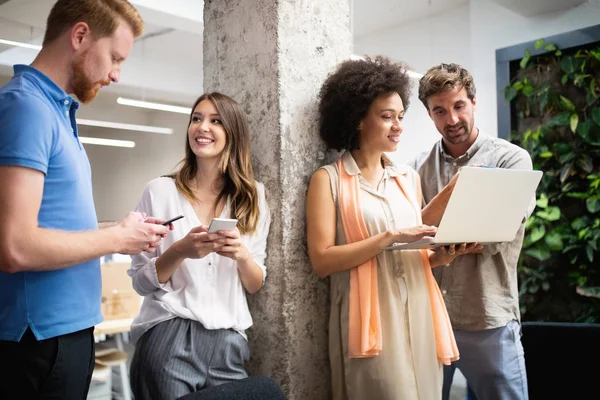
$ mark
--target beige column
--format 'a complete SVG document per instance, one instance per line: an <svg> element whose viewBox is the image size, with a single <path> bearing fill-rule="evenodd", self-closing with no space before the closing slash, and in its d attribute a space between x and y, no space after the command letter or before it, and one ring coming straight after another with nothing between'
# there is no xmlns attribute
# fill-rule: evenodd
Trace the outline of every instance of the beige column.
<svg viewBox="0 0 600 400"><path fill-rule="evenodd" d="M333 155L325 155L317 130L317 95L322 82L339 62L350 57L351 50L350 0L206 0L204 12L204 91L221 91L233 97L243 105L249 116L252 134L252 155L256 178L267 186L273 220L268 243L268 275L266 285L258 294L248 297L255 325L249 331L251 358L248 368L251 375L265 375L274 378L283 388L289 399L326 399L330 397L330 379L327 348L329 304L329 282L316 277L312 272L307 253L305 235L305 198L308 181L312 172Z"/></svg>

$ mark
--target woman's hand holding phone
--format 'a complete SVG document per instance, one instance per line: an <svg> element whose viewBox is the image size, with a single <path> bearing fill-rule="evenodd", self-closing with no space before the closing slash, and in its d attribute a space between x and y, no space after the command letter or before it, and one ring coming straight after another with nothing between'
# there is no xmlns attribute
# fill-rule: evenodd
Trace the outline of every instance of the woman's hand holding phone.
<svg viewBox="0 0 600 400"><path fill-rule="evenodd" d="M218 250L226 243L227 239L218 233L209 233L207 227L201 225L191 229L186 236L173 244L173 249L186 258L195 259L203 258L210 253Z"/></svg>
<svg viewBox="0 0 600 400"><path fill-rule="evenodd" d="M231 259L237 261L248 261L250 258L250 254L248 250L245 245L241 242L240 237L240 233L236 226L236 229L225 231L220 231L225 241L223 246L219 248L216 252L220 255Z"/></svg>

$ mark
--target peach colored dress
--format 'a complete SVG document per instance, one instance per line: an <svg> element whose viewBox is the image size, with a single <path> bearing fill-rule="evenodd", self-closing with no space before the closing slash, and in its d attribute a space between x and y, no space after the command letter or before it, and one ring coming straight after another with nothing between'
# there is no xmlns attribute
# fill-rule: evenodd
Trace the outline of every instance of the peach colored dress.
<svg viewBox="0 0 600 400"><path fill-rule="evenodd" d="M377 256L380 309L383 339L381 355L370 358L348 358L348 345L349 271L332 274L330 278L331 294L331 306L329 328L329 349L333 396L333 400L363 400L367 399L390 400L440 400L443 377L441 365L437 358L435 339L429 293L420 252L416 250L399 251L385 251ZM418 177L415 171L406 166L395 166L387 158L384 177L378 189L372 187L364 178L360 177L360 199L364 221L371 236L387 230L395 230L415 225L416 217L414 209L392 178L404 174L412 186L405 188L416 196ZM338 166L334 163L323 167L329 174L333 196L337 212L336 245L346 244L337 195L338 187ZM361 174L350 152L345 152L342 159L346 172L351 175Z"/></svg>

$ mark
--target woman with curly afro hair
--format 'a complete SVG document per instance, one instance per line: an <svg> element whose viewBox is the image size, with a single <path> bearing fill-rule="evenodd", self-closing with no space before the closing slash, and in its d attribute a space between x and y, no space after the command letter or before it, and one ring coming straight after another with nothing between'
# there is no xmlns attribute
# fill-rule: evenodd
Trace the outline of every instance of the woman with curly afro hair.
<svg viewBox="0 0 600 400"><path fill-rule="evenodd" d="M452 256L444 247L437 251L423 250L388 251L383 249L397 242L412 242L435 234L436 227L423 225L421 221L421 192L417 172L406 166L394 165L384 153L396 151L403 128L403 118L409 103L411 86L405 63L394 63L383 56L372 59L344 61L324 82L319 95L320 136L330 149L345 150L338 160L317 170L312 176L307 197L307 237L309 254L314 271L320 277L330 277L331 301L329 332L329 351L334 399L437 400L441 398L442 366L459 358L441 295L431 272L432 267L447 264L461 252L458 248Z"/></svg>

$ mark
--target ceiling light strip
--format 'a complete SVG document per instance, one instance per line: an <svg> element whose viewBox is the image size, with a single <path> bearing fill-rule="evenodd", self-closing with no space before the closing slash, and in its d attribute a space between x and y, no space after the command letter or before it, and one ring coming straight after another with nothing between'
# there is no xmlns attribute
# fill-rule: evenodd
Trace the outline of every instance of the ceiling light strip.
<svg viewBox="0 0 600 400"><path fill-rule="evenodd" d="M37 50L39 50L43 47L39 45L34 45L32 44L14 41L2 39L0 39L0 43L13 46L27 48Z"/></svg>
<svg viewBox="0 0 600 400"><path fill-rule="evenodd" d="M97 145L117 147L131 148L135 148L135 142L131 141L119 140L100 138L86 137L79 137L81 143L86 144Z"/></svg>
<svg viewBox="0 0 600 400"><path fill-rule="evenodd" d="M191 108L184 107L171 105L167 104L150 102L131 99L120 97L117 100L117 104L138 107L171 112L185 114L189 115L191 112Z"/></svg>
<svg viewBox="0 0 600 400"><path fill-rule="evenodd" d="M167 134L172 134L174 129L160 127L140 125L129 124L95 120L81 119L77 119L78 125L81 125L106 128L136 131L152 133Z"/></svg>

